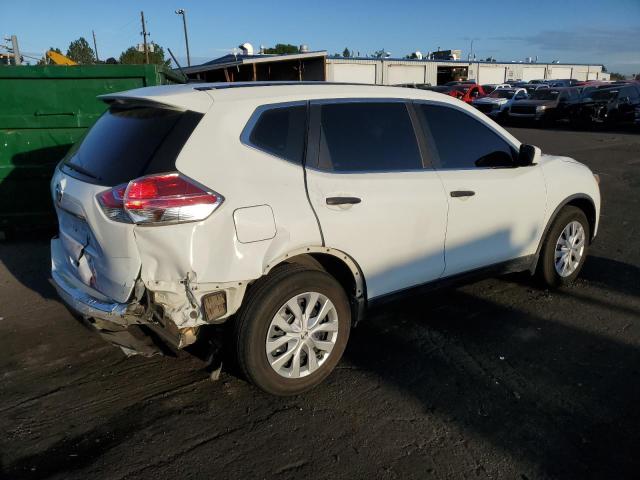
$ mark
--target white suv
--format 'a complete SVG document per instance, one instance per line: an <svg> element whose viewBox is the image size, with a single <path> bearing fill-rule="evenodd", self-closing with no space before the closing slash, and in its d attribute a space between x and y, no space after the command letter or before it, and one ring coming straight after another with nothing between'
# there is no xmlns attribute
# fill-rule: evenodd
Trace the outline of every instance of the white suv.
<svg viewBox="0 0 640 480"><path fill-rule="evenodd" d="M192 343L212 325L229 324L233 329L237 362L248 379L273 394L296 394L318 384L339 362L352 328L372 304L481 273L530 270L552 286L566 284L578 275L598 226L600 197L597 179L587 167L570 158L542 155L538 148L523 144L470 106L441 94L416 89L323 83L211 84L152 87L103 96L110 108L58 166L51 184L59 222L59 235L52 240L52 278L65 302L128 353L150 353L141 332L180 348Z"/></svg>

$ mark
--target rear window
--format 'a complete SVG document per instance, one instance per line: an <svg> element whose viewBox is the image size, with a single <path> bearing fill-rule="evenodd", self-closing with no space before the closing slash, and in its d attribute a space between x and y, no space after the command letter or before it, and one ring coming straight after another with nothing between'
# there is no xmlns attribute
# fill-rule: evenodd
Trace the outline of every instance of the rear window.
<svg viewBox="0 0 640 480"><path fill-rule="evenodd" d="M203 115L193 112L184 112L152 106L111 106L87 133L82 141L77 143L63 160L62 167L65 173L89 182L110 186L121 184L143 175L175 170L175 159Z"/></svg>
<svg viewBox="0 0 640 480"><path fill-rule="evenodd" d="M296 105L292 106L278 106L265 108L257 120L249 138L249 143L255 147L294 163L301 165L303 161L306 131L306 105Z"/></svg>

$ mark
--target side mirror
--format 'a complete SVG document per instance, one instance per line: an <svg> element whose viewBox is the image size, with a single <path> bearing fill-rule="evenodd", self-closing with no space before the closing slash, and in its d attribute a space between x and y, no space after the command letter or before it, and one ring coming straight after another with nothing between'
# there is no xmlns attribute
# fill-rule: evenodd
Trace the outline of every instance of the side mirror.
<svg viewBox="0 0 640 480"><path fill-rule="evenodd" d="M534 160L536 155L537 148L535 146L527 144L521 144L516 162L516 166L520 167L521 166L529 166L534 164Z"/></svg>

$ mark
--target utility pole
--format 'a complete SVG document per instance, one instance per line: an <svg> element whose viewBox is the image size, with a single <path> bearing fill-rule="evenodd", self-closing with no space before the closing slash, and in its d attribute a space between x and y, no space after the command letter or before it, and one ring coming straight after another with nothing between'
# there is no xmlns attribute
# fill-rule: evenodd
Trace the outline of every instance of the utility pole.
<svg viewBox="0 0 640 480"><path fill-rule="evenodd" d="M95 31L93 30L92 31L94 47L94 50L97 63L99 60L98 50L97 47Z"/></svg>
<svg viewBox="0 0 640 480"><path fill-rule="evenodd" d="M187 30L186 15L186 11L183 9L179 9L175 11L175 13L182 16L183 22L184 33L186 48L187 62L188 66L191 66L190 60L190 56L188 38Z"/></svg>
<svg viewBox="0 0 640 480"><path fill-rule="evenodd" d="M142 31L141 33L143 37L143 45L145 57L145 63L149 65L149 52L147 42L147 37L149 34L146 30L146 26L144 17L144 13L145 12L141 11L141 15Z"/></svg>
<svg viewBox="0 0 640 480"><path fill-rule="evenodd" d="M15 65L21 65L21 57L18 44L17 36L15 35L11 35L12 48L14 57L14 61Z"/></svg>

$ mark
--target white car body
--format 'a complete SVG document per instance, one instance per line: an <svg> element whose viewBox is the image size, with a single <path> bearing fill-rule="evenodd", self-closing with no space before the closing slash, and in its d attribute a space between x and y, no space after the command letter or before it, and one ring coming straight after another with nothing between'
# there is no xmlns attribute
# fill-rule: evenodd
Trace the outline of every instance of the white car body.
<svg viewBox="0 0 640 480"><path fill-rule="evenodd" d="M445 169L425 168L421 171L337 173L297 165L246 144L242 137L256 111L266 106L296 102L386 100L423 103L455 109L477 119L516 150L522 145L514 136L470 106L447 96L417 89L356 85L324 84L241 85L191 84L138 89L104 96L108 101L146 101L204 115L178 154L174 167L183 175L221 195L224 199L206 219L193 222L154 226L114 222L106 217L95 197L110 187L87 183L57 169L50 185L60 223L60 235L52 240L52 278L65 302L81 315L120 325L146 324L155 329L161 328L139 303L145 295L164 312L166 329L175 333L178 347L192 342L199 327L223 322L238 311L249 286L280 264L293 258L321 262L329 256L353 277L353 304L362 306L416 286L435 282L487 267L517 263L522 270L534 267L546 229L561 207L571 202L591 208L592 238L596 234L600 208L599 188L589 168L569 158L542 154L537 148L533 165L511 168ZM225 311L214 319L207 318L202 303L205 296L222 291L226 300ZM327 205L326 198L338 196L363 199L359 205ZM473 197L452 198L450 192L473 190Z"/></svg>
<svg viewBox="0 0 640 480"><path fill-rule="evenodd" d="M472 103L472 105L490 117L495 118L506 115L514 101L518 99L525 99L529 97L525 88L513 88L506 86L508 87L497 87L492 94L476 99ZM494 92L498 92L500 91L513 91L514 93L513 98L496 98L491 96Z"/></svg>

